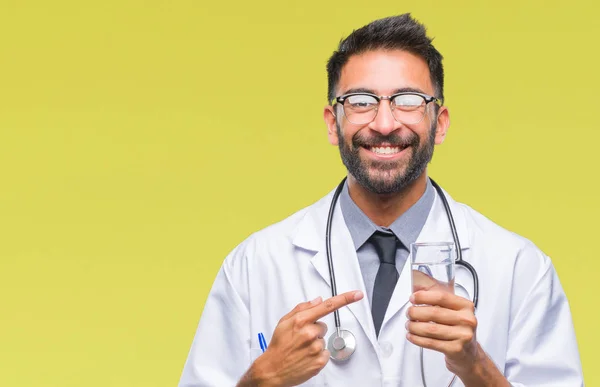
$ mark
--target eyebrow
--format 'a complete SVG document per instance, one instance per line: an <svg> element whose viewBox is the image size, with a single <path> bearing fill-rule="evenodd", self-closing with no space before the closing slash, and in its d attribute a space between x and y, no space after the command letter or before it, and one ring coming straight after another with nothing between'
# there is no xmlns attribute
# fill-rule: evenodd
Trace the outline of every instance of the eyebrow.
<svg viewBox="0 0 600 387"><path fill-rule="evenodd" d="M378 95L374 90L366 88L352 88L347 90L342 94L342 95L354 93L367 93L371 94ZM400 88L396 89L392 92L392 96L394 94L406 92L413 92L427 94L422 90L417 88L405 87L404 88Z"/></svg>

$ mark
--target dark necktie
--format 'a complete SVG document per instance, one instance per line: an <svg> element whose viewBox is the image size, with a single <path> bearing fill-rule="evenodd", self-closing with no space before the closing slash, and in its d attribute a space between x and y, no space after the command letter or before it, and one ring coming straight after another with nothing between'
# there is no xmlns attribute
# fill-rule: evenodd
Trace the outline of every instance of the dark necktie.
<svg viewBox="0 0 600 387"><path fill-rule="evenodd" d="M375 248L380 260L380 265L376 276L373 290L372 305L372 315L377 337L378 336L388 305L399 277L395 262L396 249L398 240L394 234L376 231L369 239Z"/></svg>

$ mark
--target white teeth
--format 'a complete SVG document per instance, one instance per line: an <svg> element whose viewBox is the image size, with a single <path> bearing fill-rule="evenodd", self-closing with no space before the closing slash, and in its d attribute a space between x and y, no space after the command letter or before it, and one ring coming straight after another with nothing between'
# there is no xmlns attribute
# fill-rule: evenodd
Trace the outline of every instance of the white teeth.
<svg viewBox="0 0 600 387"><path fill-rule="evenodd" d="M400 148L398 147L373 147L372 146L371 151L377 154L392 154L400 152Z"/></svg>

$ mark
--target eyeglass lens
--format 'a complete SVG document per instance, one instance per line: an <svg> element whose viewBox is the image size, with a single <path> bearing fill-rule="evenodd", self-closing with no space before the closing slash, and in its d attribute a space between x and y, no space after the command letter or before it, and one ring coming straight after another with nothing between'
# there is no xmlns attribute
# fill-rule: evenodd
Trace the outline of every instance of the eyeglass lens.
<svg viewBox="0 0 600 387"><path fill-rule="evenodd" d="M374 120L377 114L379 106L378 100L373 96L364 94L350 95L344 101L343 107L345 116L351 123L358 124L367 124ZM426 105L425 100L422 96L413 94L403 94L394 97L390 102L393 116L398 121L405 124L414 124L420 122L424 117Z"/></svg>

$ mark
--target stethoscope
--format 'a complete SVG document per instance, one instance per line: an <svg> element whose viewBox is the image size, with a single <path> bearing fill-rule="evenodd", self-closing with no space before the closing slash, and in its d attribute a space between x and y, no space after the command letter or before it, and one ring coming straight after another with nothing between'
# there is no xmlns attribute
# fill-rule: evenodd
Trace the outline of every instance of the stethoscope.
<svg viewBox="0 0 600 387"><path fill-rule="evenodd" d="M339 310L334 310L335 332L329 337L327 347L330 352L331 359L335 361L347 361L355 351L356 347L356 340L354 334L348 330L341 328ZM477 307L479 286L477 273L473 266L463 260L461 247L453 217L447 200L440 186L430 178L431 183L436 190L442 201L449 223L456 251L456 257L455 264L462 266L468 270L472 276L474 284L474 292L473 301L475 308ZM333 216L335 207L347 177L344 177L334 193L328 214L326 229L326 250L332 295L334 298L337 294L336 282L331 251L331 235ZM421 375L424 387L426 387L423 363L423 348L420 348L421 371ZM448 385L451 386L456 378L455 374Z"/></svg>

